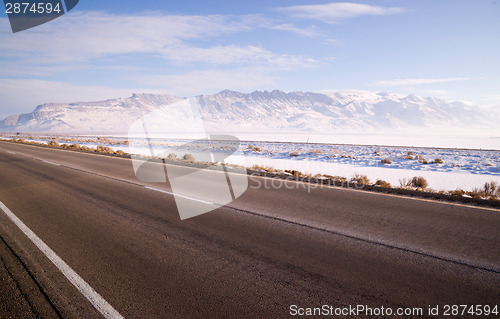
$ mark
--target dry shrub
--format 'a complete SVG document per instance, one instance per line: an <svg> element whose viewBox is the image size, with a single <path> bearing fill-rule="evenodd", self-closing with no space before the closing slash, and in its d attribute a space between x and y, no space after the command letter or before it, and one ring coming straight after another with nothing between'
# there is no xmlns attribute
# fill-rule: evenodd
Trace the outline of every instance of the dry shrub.
<svg viewBox="0 0 500 319"><path fill-rule="evenodd" d="M492 182L487 182L484 184L483 191L485 195L490 196L500 195L500 189L498 183L494 181L490 181Z"/></svg>
<svg viewBox="0 0 500 319"><path fill-rule="evenodd" d="M194 156L191 154L187 153L183 156L183 160L191 162L194 162L195 160Z"/></svg>
<svg viewBox="0 0 500 319"><path fill-rule="evenodd" d="M381 163L385 165L386 164L391 164L392 162L389 158L385 158L381 160Z"/></svg>
<svg viewBox="0 0 500 319"><path fill-rule="evenodd" d="M412 151L408 151L407 155L409 156L413 156L414 154L414 152Z"/></svg>
<svg viewBox="0 0 500 319"><path fill-rule="evenodd" d="M485 197L482 189L476 188L475 188L471 191L467 192L467 195L471 196L473 198L479 199L483 199Z"/></svg>
<svg viewBox="0 0 500 319"><path fill-rule="evenodd" d="M75 143L71 144L69 147L70 149L79 150L81 149L81 146L79 144Z"/></svg>
<svg viewBox="0 0 500 319"><path fill-rule="evenodd" d="M434 161L434 163L441 164L445 162L440 158L436 158Z"/></svg>
<svg viewBox="0 0 500 319"><path fill-rule="evenodd" d="M50 141L46 144L49 146L55 147L59 147L60 145L57 141L53 140Z"/></svg>
<svg viewBox="0 0 500 319"><path fill-rule="evenodd" d="M254 147L253 150L255 152L260 152L263 150L259 147Z"/></svg>
<svg viewBox="0 0 500 319"><path fill-rule="evenodd" d="M303 175L300 171L294 170L285 170L285 172L290 174L296 177L299 177Z"/></svg>
<svg viewBox="0 0 500 319"><path fill-rule="evenodd" d="M169 155L168 153L167 159L169 160L173 160L177 159L177 155L174 153L170 153Z"/></svg>
<svg viewBox="0 0 500 319"><path fill-rule="evenodd" d="M383 180L377 180L375 184L375 185L386 188L390 188L391 186L391 184L390 183Z"/></svg>
<svg viewBox="0 0 500 319"><path fill-rule="evenodd" d="M407 178L401 178L400 177L399 182L401 188L406 188L411 186L412 184L412 180Z"/></svg>
<svg viewBox="0 0 500 319"><path fill-rule="evenodd" d="M450 191L449 193L450 195L461 196L465 195L467 193L462 189L457 189L453 191Z"/></svg>
<svg viewBox="0 0 500 319"><path fill-rule="evenodd" d="M97 152L99 153L110 154L114 153L112 149L110 147L106 146L97 146L96 151Z"/></svg>
<svg viewBox="0 0 500 319"><path fill-rule="evenodd" d="M271 167L266 167L255 164L255 165L252 166L251 169L256 170L271 172L272 174L272 172L276 172L277 170L275 168Z"/></svg>
<svg viewBox="0 0 500 319"><path fill-rule="evenodd" d="M428 184L427 180L423 177L419 176L416 176L412 178L411 183L413 187L420 188L424 189L425 188L429 185Z"/></svg>
<svg viewBox="0 0 500 319"><path fill-rule="evenodd" d="M292 152L288 155L291 157L295 157L299 156L299 152L297 151L293 151L295 152Z"/></svg>
<svg viewBox="0 0 500 319"><path fill-rule="evenodd" d="M356 174L355 174L351 180L352 181L357 183L361 185L368 185L370 182L367 176L366 175Z"/></svg>
<svg viewBox="0 0 500 319"><path fill-rule="evenodd" d="M255 146L252 144L250 144L250 146L249 144L247 148L253 150Z"/></svg>

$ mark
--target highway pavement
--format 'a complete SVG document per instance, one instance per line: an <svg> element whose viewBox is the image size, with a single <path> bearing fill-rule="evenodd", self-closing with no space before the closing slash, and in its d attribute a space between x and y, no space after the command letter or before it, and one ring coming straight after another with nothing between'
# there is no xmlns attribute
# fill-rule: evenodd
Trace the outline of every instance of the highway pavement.
<svg viewBox="0 0 500 319"><path fill-rule="evenodd" d="M169 183L145 183L136 178L129 159L0 142L0 241L0 302L0 317L28 317L98 318L107 317L146 318L279 318L298 317L299 312L326 305L341 309L359 305L380 309L421 308L423 312L410 317L429 317L428 308L438 306L442 318L446 305L500 305L500 210L490 209L331 187L308 188L305 184L288 181L286 185L261 177L249 176L249 188L237 200L206 214L181 221ZM358 317L374 317L361 312Z"/></svg>

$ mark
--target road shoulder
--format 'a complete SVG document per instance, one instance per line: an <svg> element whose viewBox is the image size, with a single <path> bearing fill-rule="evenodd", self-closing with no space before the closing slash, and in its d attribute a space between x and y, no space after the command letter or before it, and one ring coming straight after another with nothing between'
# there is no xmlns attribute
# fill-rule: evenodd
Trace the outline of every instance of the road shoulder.
<svg viewBox="0 0 500 319"><path fill-rule="evenodd" d="M60 317L56 311L52 306L22 262L18 258L0 235L0 318L58 318Z"/></svg>

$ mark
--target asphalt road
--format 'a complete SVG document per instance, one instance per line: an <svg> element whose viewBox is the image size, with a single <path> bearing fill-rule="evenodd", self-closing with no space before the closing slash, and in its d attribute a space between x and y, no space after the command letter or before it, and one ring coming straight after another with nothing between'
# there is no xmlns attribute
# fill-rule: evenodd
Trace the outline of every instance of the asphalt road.
<svg viewBox="0 0 500 319"><path fill-rule="evenodd" d="M233 202L212 212L185 220L180 220L173 196L146 187L170 191L169 184L139 182L133 172L131 161L127 159L0 142L0 201L118 313L126 318L290 318L290 306L307 307L363 305L396 309L401 307L422 308L426 317L429 305L500 305L500 211L330 187L309 189L300 183L281 184L279 188L270 188L272 180L250 176L248 190ZM98 318L103 316L25 234L0 209L0 302L0 317L33 317Z"/></svg>

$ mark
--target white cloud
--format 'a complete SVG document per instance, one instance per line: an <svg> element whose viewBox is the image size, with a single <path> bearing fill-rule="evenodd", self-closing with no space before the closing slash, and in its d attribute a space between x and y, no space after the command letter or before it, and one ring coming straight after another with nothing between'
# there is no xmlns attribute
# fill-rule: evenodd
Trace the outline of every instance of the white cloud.
<svg viewBox="0 0 500 319"><path fill-rule="evenodd" d="M279 24L270 26L271 29L278 30L287 31L292 32L298 35L312 38L320 36L321 34L318 30L316 26L310 26L306 28L302 28L298 27L293 24L289 23L284 23L286 24Z"/></svg>
<svg viewBox="0 0 500 319"><path fill-rule="evenodd" d="M402 12L404 10L400 8L389 8L364 4L350 3L340 3L337 2L333 3L316 5L301 5L278 8L274 10L282 12L296 18L313 19L322 21L328 23L338 23L343 20L363 16L376 16L393 14Z"/></svg>
<svg viewBox="0 0 500 319"><path fill-rule="evenodd" d="M252 46L236 46L232 45L226 46L217 46L206 48L202 48L182 45L173 46L163 49L162 54L169 60L180 64L189 63L201 62L224 65L255 64L264 64L278 69L303 68L312 67L318 63L313 59L295 55L277 54L260 47Z"/></svg>
<svg viewBox="0 0 500 319"><path fill-rule="evenodd" d="M469 80L469 78L457 77L453 78L417 78L401 79L387 80L373 81L371 84L375 86L392 87L405 86L418 85L429 84L442 83L458 81L462 81Z"/></svg>
<svg viewBox="0 0 500 319"><path fill-rule="evenodd" d="M26 74L32 69L35 75L46 72L53 74L59 71L67 71L68 67L74 69L81 68L82 64L98 58L116 55L145 54L152 56L160 56L171 62L179 64L187 63L236 64L268 64L273 67L280 63L281 68L308 66L315 63L314 60L292 55L274 53L257 46L224 45L205 47L209 40L224 35L247 31L259 28L276 28L312 36L315 30L294 28L290 25L274 26L262 17L253 15L237 16L210 15L204 16L170 15L160 15L156 14L131 16L121 16L97 12L77 12L30 30L15 34L7 33L0 34L0 56L9 59L9 67L2 73L17 74ZM0 19L3 25L8 19Z"/></svg>
<svg viewBox="0 0 500 319"><path fill-rule="evenodd" d="M326 44L335 46L339 46L343 44L343 42L339 40L333 39L325 39L324 42Z"/></svg>
<svg viewBox="0 0 500 319"><path fill-rule="evenodd" d="M0 34L0 40L2 44L0 51L3 57L19 57L20 54L35 59L36 63L47 62L60 63L86 60L90 58L117 54L140 53L157 53L167 46L194 39L204 39L230 33L241 32L251 27L252 20L248 19L214 15L210 16L172 16L158 15L120 16L96 12L77 12L30 30L14 34Z"/></svg>

